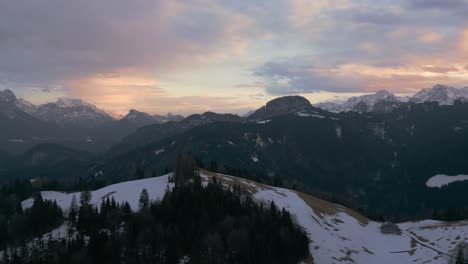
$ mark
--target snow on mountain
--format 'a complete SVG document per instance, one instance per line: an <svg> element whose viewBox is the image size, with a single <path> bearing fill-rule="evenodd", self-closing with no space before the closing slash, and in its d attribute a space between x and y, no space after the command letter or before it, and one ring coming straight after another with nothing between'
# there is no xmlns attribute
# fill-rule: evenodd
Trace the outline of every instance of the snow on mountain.
<svg viewBox="0 0 468 264"><path fill-rule="evenodd" d="M433 176L428 180L427 179L426 185L427 187L436 188L434 187L441 188L455 182L462 181L467 181L468 179L468 175L464 175L450 176L442 174L437 175Z"/></svg>
<svg viewBox="0 0 468 264"><path fill-rule="evenodd" d="M138 202L141 191L145 188L147 189L150 199L155 200L163 197L167 188L173 188L173 183L168 183L169 174L163 176L134 181L124 182L108 186L92 192L92 197L91 204L99 208L103 199L107 197L114 198L117 203L128 202L133 210L138 210ZM67 213L73 197L75 195L76 199L79 199L80 192L72 193L67 193L52 191L44 191L40 193L44 199L53 200L57 201L57 204ZM33 199L31 198L22 202L23 209L31 207L33 203Z"/></svg>
<svg viewBox="0 0 468 264"><path fill-rule="evenodd" d="M95 106L79 99L61 98L54 103L49 103L40 105L35 113L35 116L43 120L56 123L62 125L66 125L70 124L77 125L94 126L108 121L112 121L114 119L104 111L99 109Z"/></svg>
<svg viewBox="0 0 468 264"><path fill-rule="evenodd" d="M148 114L143 112L138 111L133 109L131 109L127 115L123 118L122 117L121 121L129 122L142 125L146 125L148 124L155 123L156 122L154 118Z"/></svg>
<svg viewBox="0 0 468 264"><path fill-rule="evenodd" d="M379 91L373 94L349 98L348 100L342 103L334 102L323 102L315 104L313 106L332 112L347 112L351 111L364 112L376 111L385 112L393 109L399 105L399 103L408 102L414 103L437 102L441 105L453 105L456 100L468 101L468 87L458 88L438 84L431 88L423 89L412 96L408 97L398 97L393 94L386 91Z"/></svg>
<svg viewBox="0 0 468 264"><path fill-rule="evenodd" d="M3 103L14 103L18 100L17 99L15 95L11 90L7 89L3 91L0 91L0 102Z"/></svg>
<svg viewBox="0 0 468 264"><path fill-rule="evenodd" d="M452 262L456 256L456 246L468 242L468 221L450 222L443 222L428 220L390 225L369 220L361 215L345 207L318 199L308 195L291 190L274 187L231 176L218 174L206 171L201 171L201 175L204 182L214 176L225 186L238 186L249 193L259 202L268 204L272 200L278 207L287 209L298 224L304 228L310 239L309 249L313 257L313 263L323 264L334 263L379 263L383 264L404 263L425 263L444 264ZM169 175L163 176L114 184L92 192L92 204L98 206L105 197L112 197L118 202L128 201L133 210L138 209L138 199L143 187L147 189L151 200L161 199L166 191L174 186L168 182ZM68 211L73 195L79 198L79 193L42 192L43 198L56 200L63 210ZM32 206L33 199L28 199L22 202L23 209ZM390 226L398 232L388 232L388 227L382 232L382 226Z"/></svg>
<svg viewBox="0 0 468 264"><path fill-rule="evenodd" d="M180 115L175 115L169 112L167 115L154 115L152 116L154 120L158 123L165 123L171 121L178 122L185 118L184 117Z"/></svg>
<svg viewBox="0 0 468 264"><path fill-rule="evenodd" d="M21 98L19 98L15 103L18 108L27 113L33 115L35 114L37 110L37 106Z"/></svg>
<svg viewBox="0 0 468 264"><path fill-rule="evenodd" d="M318 107L331 112L344 112L355 111L359 112L380 111L386 111L394 107L400 103L400 99L393 94L384 90L382 90L372 94L354 97L350 98L343 103L327 102L315 104L314 106Z"/></svg>
<svg viewBox="0 0 468 264"><path fill-rule="evenodd" d="M444 85L438 84L429 89L424 89L412 96L408 101L416 103L431 102L437 102L441 105L453 105L456 100L468 100L468 87L460 88L456 88Z"/></svg>
<svg viewBox="0 0 468 264"><path fill-rule="evenodd" d="M3 91L0 91L0 104L7 104L11 106L15 106L19 109L27 113L32 115L36 112L37 106L21 98L17 98L15 94L14 94L11 90L7 89Z"/></svg>
<svg viewBox="0 0 468 264"><path fill-rule="evenodd" d="M340 106L341 108L341 104L336 102L322 102L312 105L314 106L321 109L326 110L330 112L339 113L337 112L342 112Z"/></svg>

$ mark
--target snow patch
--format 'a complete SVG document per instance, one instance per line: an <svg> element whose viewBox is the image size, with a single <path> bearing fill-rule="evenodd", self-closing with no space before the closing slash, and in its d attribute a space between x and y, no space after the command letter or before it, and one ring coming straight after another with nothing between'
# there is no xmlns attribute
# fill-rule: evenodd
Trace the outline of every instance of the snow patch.
<svg viewBox="0 0 468 264"><path fill-rule="evenodd" d="M426 182L426 186L432 188L441 188L450 184L451 183L460 181L464 181L468 180L468 175L464 175L450 176L442 174L440 174L432 177Z"/></svg>
<svg viewBox="0 0 468 264"><path fill-rule="evenodd" d="M336 134L339 139L343 138L342 137L342 128L341 127L337 127L336 130Z"/></svg>
<svg viewBox="0 0 468 264"><path fill-rule="evenodd" d="M132 210L138 210L138 202L141 191L146 188L150 199L153 200L162 199L166 193L166 189L172 189L173 183L168 182L170 174L168 174L163 176L114 184L91 192L92 196L91 204L99 209L103 200L108 197L109 199L113 198L118 203L122 203L126 201L129 203ZM68 212L72 199L74 194L78 200L81 192L68 193L53 191L42 191L41 194L43 199L56 201L64 212ZM21 202L23 209L30 208L35 200L30 198Z"/></svg>
<svg viewBox="0 0 468 264"><path fill-rule="evenodd" d="M257 154L255 154L255 153L251 155L251 157L252 161L256 163L260 161L259 160Z"/></svg>
<svg viewBox="0 0 468 264"><path fill-rule="evenodd" d="M155 150L154 153L156 156L164 152L165 152L165 148L160 148L162 149Z"/></svg>
<svg viewBox="0 0 468 264"><path fill-rule="evenodd" d="M26 142L22 139L9 139L8 142L17 143L23 143Z"/></svg>
<svg viewBox="0 0 468 264"><path fill-rule="evenodd" d="M258 121L257 124L265 124L270 122L272 120L265 120L261 121Z"/></svg>

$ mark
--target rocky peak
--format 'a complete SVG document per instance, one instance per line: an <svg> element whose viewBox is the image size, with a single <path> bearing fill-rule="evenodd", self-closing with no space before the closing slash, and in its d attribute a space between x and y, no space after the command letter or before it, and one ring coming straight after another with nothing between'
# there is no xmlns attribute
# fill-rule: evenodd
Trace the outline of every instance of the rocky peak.
<svg viewBox="0 0 468 264"><path fill-rule="evenodd" d="M11 90L7 89L3 91L0 91L0 101L6 103L13 103L17 101L17 99L15 95Z"/></svg>
<svg viewBox="0 0 468 264"><path fill-rule="evenodd" d="M136 109L131 109L127 115L122 119L125 120L143 120L154 121L153 116L152 118L149 114L135 110Z"/></svg>
<svg viewBox="0 0 468 264"><path fill-rule="evenodd" d="M458 89L449 86L438 84L428 89L423 89L414 95L410 98L410 102L418 103L431 102L437 102L441 105L448 105L453 104L455 100L464 98L465 96L461 93L463 89Z"/></svg>
<svg viewBox="0 0 468 264"><path fill-rule="evenodd" d="M310 102L306 98L299 96L286 96L277 98L270 101L264 106L259 109L249 116L248 118L252 120L258 120L270 118L275 116L284 115L292 113L296 113L300 111L309 110L313 108Z"/></svg>

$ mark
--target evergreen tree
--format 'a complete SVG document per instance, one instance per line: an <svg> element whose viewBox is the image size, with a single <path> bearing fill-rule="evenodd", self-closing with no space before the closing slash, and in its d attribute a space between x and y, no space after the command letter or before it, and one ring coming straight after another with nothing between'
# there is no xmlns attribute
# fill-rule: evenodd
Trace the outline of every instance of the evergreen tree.
<svg viewBox="0 0 468 264"><path fill-rule="evenodd" d="M140 209L143 209L148 207L150 201L149 200L149 195L147 189L144 188L141 193L139 199L139 205Z"/></svg>
<svg viewBox="0 0 468 264"><path fill-rule="evenodd" d="M82 193L81 191L80 198L80 205L83 206L90 205L91 199L92 199L92 195L90 191L83 191Z"/></svg>
<svg viewBox="0 0 468 264"><path fill-rule="evenodd" d="M456 260L456 264L463 264L467 263L465 261L462 247L460 246L459 250L458 251L457 259Z"/></svg>
<svg viewBox="0 0 468 264"><path fill-rule="evenodd" d="M78 209L77 201L76 196L77 195L73 194L70 206L69 213L69 220L71 223L75 223L76 219L76 216Z"/></svg>
<svg viewBox="0 0 468 264"><path fill-rule="evenodd" d="M196 169L197 171L196 163L193 157L190 153L187 154L179 155L176 160L176 164L174 172L174 181L176 186L179 186L185 184L188 180L193 179L196 175Z"/></svg>

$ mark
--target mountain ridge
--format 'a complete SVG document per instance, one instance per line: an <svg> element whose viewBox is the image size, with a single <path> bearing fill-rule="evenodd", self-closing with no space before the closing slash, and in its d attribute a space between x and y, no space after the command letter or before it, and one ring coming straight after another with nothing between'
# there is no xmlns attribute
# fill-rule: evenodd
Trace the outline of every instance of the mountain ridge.
<svg viewBox="0 0 468 264"><path fill-rule="evenodd" d="M444 222L429 220L406 222L395 224L373 221L346 207L319 199L315 197L289 189L275 187L228 175L201 170L200 175L204 183L214 178L228 188L236 186L251 196L254 200L267 206L272 202L281 209L285 209L294 216L297 224L304 228L309 238L309 250L313 263L334 263L338 258L340 263L381 263L385 264L421 262L440 264L444 264L456 259L459 246L464 244L459 237L468 237L468 226L466 221L452 222ZM161 200L167 190L173 188L174 184L168 180L172 174L167 174L162 176L118 183L93 191L91 205L99 207L103 199L107 197L112 198L118 203L128 202L133 210L138 210L138 198L143 189L147 189L150 200ZM78 197L80 193L65 193L49 191L45 191L41 193L44 198L56 201L63 211L67 212L74 196ZM24 209L31 207L34 199L26 199L21 204ZM61 236L67 237L66 230ZM61 238L55 231L56 239Z"/></svg>

